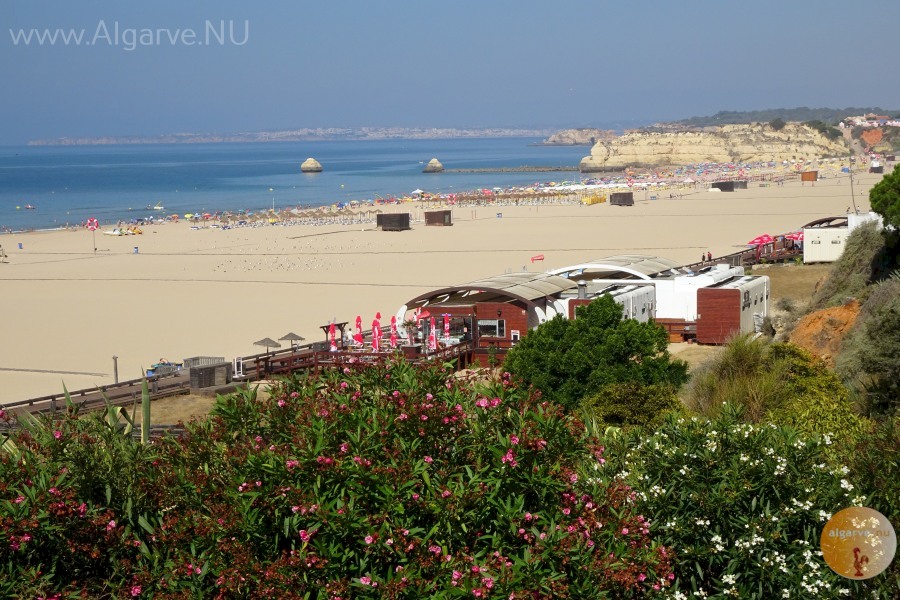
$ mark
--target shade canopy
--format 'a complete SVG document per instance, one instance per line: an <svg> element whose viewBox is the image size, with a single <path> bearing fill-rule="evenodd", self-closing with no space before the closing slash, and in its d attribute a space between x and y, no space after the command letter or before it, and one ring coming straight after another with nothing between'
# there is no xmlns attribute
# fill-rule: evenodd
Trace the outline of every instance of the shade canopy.
<svg viewBox="0 0 900 600"><path fill-rule="evenodd" d="M290 332L279 338L279 340L292 342L299 341L303 341L306 339L300 335Z"/></svg>
<svg viewBox="0 0 900 600"><path fill-rule="evenodd" d="M270 338L264 338L260 340L255 342L254 341L254 345L263 346L267 349L271 347L276 348L280 348L281 344Z"/></svg>

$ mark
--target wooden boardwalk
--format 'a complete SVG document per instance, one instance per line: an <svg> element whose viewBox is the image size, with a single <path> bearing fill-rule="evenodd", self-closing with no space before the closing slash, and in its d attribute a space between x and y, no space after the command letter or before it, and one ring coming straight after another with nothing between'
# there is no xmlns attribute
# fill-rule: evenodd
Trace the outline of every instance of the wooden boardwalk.
<svg viewBox="0 0 900 600"><path fill-rule="evenodd" d="M234 373L233 381L225 385L205 388L192 388L189 368L171 373L146 377L151 400L192 393L213 394L230 391L239 386L258 381L267 380L300 372L316 373L333 368L359 368L389 359L394 353L384 352L379 353L342 349L336 352L324 351L322 342L283 350L242 357L234 361L240 370ZM70 399L83 411L105 409L107 401L114 406L129 406L141 400L143 377L118 383L68 392ZM55 413L66 409L65 393L61 392L26 400L7 403L0 406L14 414L24 412L35 414ZM476 350L473 342L463 342L437 351L409 358L414 362L428 361L453 362L461 370L472 364Z"/></svg>

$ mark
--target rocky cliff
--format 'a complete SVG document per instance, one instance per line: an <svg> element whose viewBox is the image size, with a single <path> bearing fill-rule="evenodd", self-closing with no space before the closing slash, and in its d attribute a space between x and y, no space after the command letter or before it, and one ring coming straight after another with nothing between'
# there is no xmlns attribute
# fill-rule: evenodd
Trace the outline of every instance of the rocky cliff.
<svg viewBox="0 0 900 600"><path fill-rule="evenodd" d="M798 123L789 123L777 132L767 124L731 125L675 132L630 132L611 141L600 141L592 147L590 156L583 158L578 168L583 172L619 171L629 167L651 167L676 166L709 162L746 162L796 160L846 156L848 147L841 141L831 141L817 131Z"/></svg>
<svg viewBox="0 0 900 600"><path fill-rule="evenodd" d="M578 128L576 129L568 129L557 132L546 139L543 143L545 145L592 145L599 141L610 141L616 138L616 132L608 130L589 128Z"/></svg>

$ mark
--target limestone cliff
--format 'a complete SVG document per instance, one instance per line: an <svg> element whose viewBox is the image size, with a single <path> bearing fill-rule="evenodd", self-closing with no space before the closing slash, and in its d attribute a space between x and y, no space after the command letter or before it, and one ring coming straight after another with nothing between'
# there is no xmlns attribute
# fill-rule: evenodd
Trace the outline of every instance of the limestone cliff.
<svg viewBox="0 0 900 600"><path fill-rule="evenodd" d="M545 145L592 145L599 141L609 141L615 138L616 134L614 131L608 130L589 128L579 128L575 129L568 129L557 132L546 139L543 143Z"/></svg>
<svg viewBox="0 0 900 600"><path fill-rule="evenodd" d="M675 132L630 132L609 142L600 141L592 147L590 156L583 158L578 168L583 172L620 171L628 167L651 167L676 166L709 162L746 162L795 160L845 156L848 151L844 141L831 141L817 131L798 123L789 123L777 132L767 124L730 125Z"/></svg>

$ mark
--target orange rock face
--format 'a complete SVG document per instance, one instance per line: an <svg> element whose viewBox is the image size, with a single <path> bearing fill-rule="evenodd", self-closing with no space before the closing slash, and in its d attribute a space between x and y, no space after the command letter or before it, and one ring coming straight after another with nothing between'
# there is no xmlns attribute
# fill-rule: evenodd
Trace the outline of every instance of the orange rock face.
<svg viewBox="0 0 900 600"><path fill-rule="evenodd" d="M843 340L855 323L860 310L860 305L858 301L854 300L842 306L817 311L806 316L800 320L790 336L790 341L824 360L830 367L834 367L834 359L837 354Z"/></svg>
<svg viewBox="0 0 900 600"><path fill-rule="evenodd" d="M871 128L873 129L868 129L863 132L860 137L868 146L874 146L883 140L883 131L879 128Z"/></svg>

